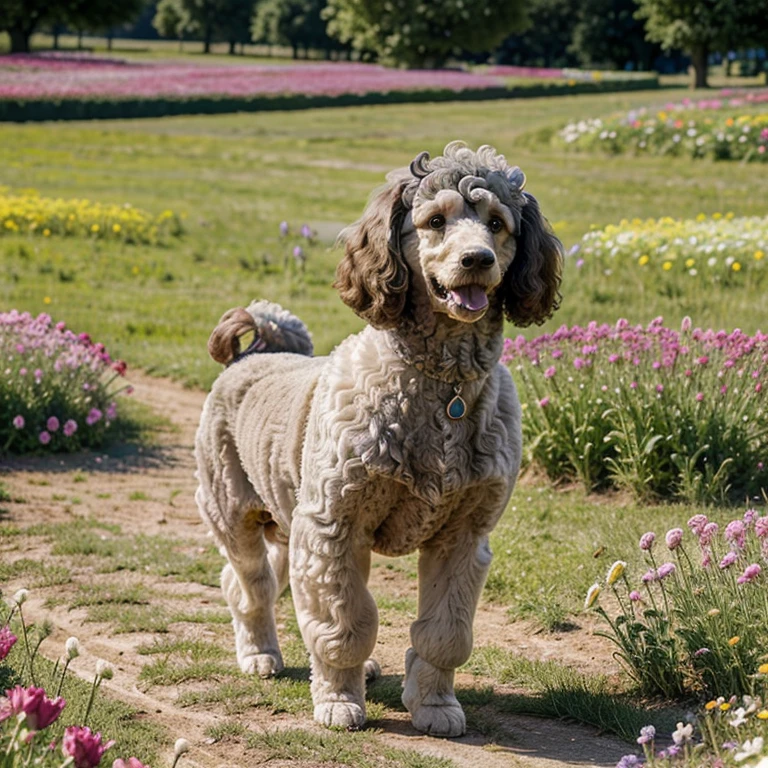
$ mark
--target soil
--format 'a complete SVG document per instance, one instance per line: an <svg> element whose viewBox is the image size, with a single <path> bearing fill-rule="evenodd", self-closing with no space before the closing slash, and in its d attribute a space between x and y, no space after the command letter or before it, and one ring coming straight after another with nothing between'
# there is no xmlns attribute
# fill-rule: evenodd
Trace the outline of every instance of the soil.
<svg viewBox="0 0 768 768"><path fill-rule="evenodd" d="M133 373L134 396L168 418L175 428L161 433L158 446L148 449L130 445L107 453L3 460L0 478L15 501L4 505L1 522L23 527L44 522L62 522L85 516L120 525L127 532L167 535L209 545L211 540L195 509L193 439L205 393L184 388L174 382ZM183 735L193 745L182 766L206 768L246 765L260 760L235 739L213 742L205 733L208 727L227 718L223 710L177 706L178 687L140 685L138 675L151 658L137 653L138 646L152 639L151 633L114 634L107 624L85 623L86 610L43 605L63 589L50 587L32 591L24 612L30 620L50 618L56 631L40 650L55 658L67 637L78 636L85 650L70 668L89 680L97 657L113 663L116 675L102 687L163 725L173 739ZM442 740L419 735L411 726L406 712L389 712L385 719L374 722L380 743L451 759L460 768L510 768L553 768L577 765L613 766L633 745L574 722L505 714L493 729L493 737L473 730L460 739ZM496 645L533 659L554 659L585 672L615 672L610 647L586 625L561 633L542 633L528 623L511 622L504 606L481 603L475 622L475 646ZM376 654L384 675L402 675L404 654L408 644L408 617L399 610L381 628ZM372 568L373 593L415 598L416 584L398 569ZM252 707L241 720L253 730L287 727L316 728L308 717L277 715ZM186 591L202 603L220 605L220 592L212 587L174 583L144 574L141 583L159 592ZM39 538L25 537L21 546L0 542L3 559L44 558L48 551ZM464 673L457 675L457 686L493 687L493 695L503 696L517 692L513 688ZM98 583L99 576L88 563L72 568L75 584ZM7 595L24 585L21 578L2 586Z"/></svg>

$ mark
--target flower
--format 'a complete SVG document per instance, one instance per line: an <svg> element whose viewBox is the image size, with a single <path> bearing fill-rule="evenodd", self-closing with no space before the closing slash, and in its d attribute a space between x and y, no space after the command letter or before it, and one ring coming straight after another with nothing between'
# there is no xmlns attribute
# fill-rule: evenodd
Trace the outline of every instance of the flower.
<svg viewBox="0 0 768 768"><path fill-rule="evenodd" d="M103 745L101 733L93 733L88 726L71 726L66 728L62 743L62 751L64 755L73 757L75 768L94 768L99 765L104 752L116 743L112 740Z"/></svg>
<svg viewBox="0 0 768 768"><path fill-rule="evenodd" d="M112 666L106 661L102 659L98 659L96 662L96 675L102 679L111 680L114 676L114 670Z"/></svg>
<svg viewBox="0 0 768 768"><path fill-rule="evenodd" d="M729 646L733 647L739 643L741 638L737 635L732 637L727 641Z"/></svg>
<svg viewBox="0 0 768 768"><path fill-rule="evenodd" d="M66 437L70 437L77 431L78 427L77 423L74 419L70 419L65 422L63 429L63 432Z"/></svg>
<svg viewBox="0 0 768 768"><path fill-rule="evenodd" d="M655 737L656 731L654 725L649 725L641 728L640 735L636 740L638 744L645 744L653 741Z"/></svg>
<svg viewBox="0 0 768 768"><path fill-rule="evenodd" d="M707 516L703 514L696 514L687 521L687 525L696 536L700 536L704 528L708 522Z"/></svg>
<svg viewBox="0 0 768 768"><path fill-rule="evenodd" d="M287 221L282 221L279 226L279 228L281 236L287 236L289 232L289 225Z"/></svg>
<svg viewBox="0 0 768 768"><path fill-rule="evenodd" d="M59 429L60 423L56 416L52 416L47 419L46 427L49 432L55 432Z"/></svg>
<svg viewBox="0 0 768 768"><path fill-rule="evenodd" d="M548 406L550 402L550 398L549 397L545 397L540 399L538 403L540 407L544 408L544 407Z"/></svg>
<svg viewBox="0 0 768 768"><path fill-rule="evenodd" d="M9 626L6 625L0 628L0 661L6 658L12 647L17 641L17 637L14 635Z"/></svg>
<svg viewBox="0 0 768 768"><path fill-rule="evenodd" d="M89 427L95 424L100 421L103 415L101 411L96 408L92 408L89 412L86 418L86 422Z"/></svg>
<svg viewBox="0 0 768 768"><path fill-rule="evenodd" d="M693 731L693 725L690 723L684 726L682 722L678 722L676 730L672 734L672 738L675 745L680 745L685 743L689 743L692 739Z"/></svg>
<svg viewBox="0 0 768 768"><path fill-rule="evenodd" d="M599 584L595 583L589 589L586 596L584 605L585 609L589 609L596 603L598 598L601 591L601 588Z"/></svg>
<svg viewBox="0 0 768 768"><path fill-rule="evenodd" d="M758 672L761 674L768 674L768 663L762 663L758 668Z"/></svg>
<svg viewBox="0 0 768 768"><path fill-rule="evenodd" d="M676 571L676 566L672 563L667 562L660 565L657 572L658 578L660 580L664 579Z"/></svg>
<svg viewBox="0 0 768 768"><path fill-rule="evenodd" d="M620 560L613 563L609 569L607 574L606 581L607 585L612 585L623 575L626 568L626 562Z"/></svg>
<svg viewBox="0 0 768 768"><path fill-rule="evenodd" d="M729 725L733 727L737 727L743 724L748 721L747 713L744 707L740 707L733 711L731 716L728 720Z"/></svg>
<svg viewBox="0 0 768 768"><path fill-rule="evenodd" d="M551 378L555 375L556 371L556 370L555 366L549 366L545 371L543 375L547 379Z"/></svg>
<svg viewBox="0 0 768 768"><path fill-rule="evenodd" d="M734 758L738 763L748 758L758 756L762 753L764 742L763 737L758 736L751 740L747 740L742 744L741 749L735 753Z"/></svg>
<svg viewBox="0 0 768 768"><path fill-rule="evenodd" d="M666 543L667 547L671 550L677 549L680 545L682 540L683 532L682 528L675 528L668 531L666 535Z"/></svg>
<svg viewBox="0 0 768 768"><path fill-rule="evenodd" d="M127 762L121 758L119 758L113 761L112 768L150 768L141 763L141 761L134 757L130 757Z"/></svg>
<svg viewBox="0 0 768 768"><path fill-rule="evenodd" d="M730 551L722 558L719 564L719 569L724 570L728 568L734 564L738 558L737 552Z"/></svg>
<svg viewBox="0 0 768 768"><path fill-rule="evenodd" d="M69 660L76 658L80 655L80 647L79 640L75 637L69 637L65 643L65 649L66 655Z"/></svg>
<svg viewBox="0 0 768 768"><path fill-rule="evenodd" d="M13 426L18 430L23 429L25 425L25 420L22 415L18 415L14 417L12 422Z"/></svg>
<svg viewBox="0 0 768 768"><path fill-rule="evenodd" d="M0 709L0 723L11 716L25 715L25 723L30 731L38 731L44 729L57 720L66 703L60 696L53 700L47 697L44 689L33 686L26 688L18 685L6 692L7 696L5 702Z"/></svg>
<svg viewBox="0 0 768 768"><path fill-rule="evenodd" d="M651 568L641 577L642 583L647 583L652 582L658 580L658 574L655 569Z"/></svg>
<svg viewBox="0 0 768 768"><path fill-rule="evenodd" d="M751 564L746 567L743 574L737 580L737 584L751 583L761 574L761 566L757 564Z"/></svg>
<svg viewBox="0 0 768 768"><path fill-rule="evenodd" d="M640 602L642 601L642 597L640 593L636 590L633 590L629 593L629 597L630 601L635 602Z"/></svg>
<svg viewBox="0 0 768 768"><path fill-rule="evenodd" d="M633 754L629 754L624 756L620 759L616 765L616 768L633 768L639 765L641 761L639 757Z"/></svg>
<svg viewBox="0 0 768 768"><path fill-rule="evenodd" d="M743 520L733 520L726 526L724 534L725 538L740 549L744 548L745 540L745 526Z"/></svg>
<svg viewBox="0 0 768 768"><path fill-rule="evenodd" d="M21 606L27 599L30 592L26 589L20 589L13 595L11 599L13 604L17 606Z"/></svg>
<svg viewBox="0 0 768 768"><path fill-rule="evenodd" d="M174 746L174 756L178 757L186 753L190 750L190 745L189 741L183 738L176 739Z"/></svg>
<svg viewBox="0 0 768 768"><path fill-rule="evenodd" d="M640 539L639 546L641 550L648 551L651 549L655 540L655 534L652 532L647 532L642 535Z"/></svg>

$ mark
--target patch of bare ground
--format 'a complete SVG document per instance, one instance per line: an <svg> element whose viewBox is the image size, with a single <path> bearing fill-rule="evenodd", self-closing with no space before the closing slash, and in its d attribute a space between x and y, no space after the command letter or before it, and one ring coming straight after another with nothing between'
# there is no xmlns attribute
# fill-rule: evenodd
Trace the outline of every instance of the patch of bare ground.
<svg viewBox="0 0 768 768"><path fill-rule="evenodd" d="M0 521L21 528L42 523L74 523L83 518L119 525L124 533L169 537L187 542L192 555L212 543L195 510L193 440L205 393L186 389L171 381L133 374L134 396L170 419L176 429L162 433L157 446L60 457L4 460L0 477L13 498ZM218 589L155 574L146 568L133 572L101 573L97 560L50 555L51 543L38 536L8 536L0 542L0 557L7 563L28 559L66 564L72 582L34 589L25 608L29 620L51 619L56 630L40 649L54 659L68 636L78 636L85 650L71 667L78 674L90 680L98 657L113 663L116 676L103 684L110 694L134 706L144 716L160 723L168 730L167 764L173 740L182 735L194 745L185 765L209 768L257 763L270 757L244 747L242 740L227 738L214 742L207 734L208 727L232 719L223 704L181 707L177 700L185 685L148 685L140 679L142 668L153 659L138 652L142 646L171 637L197 638L231 647L232 639L226 624L171 624L161 633L116 633L110 623L90 621L87 608L70 609L73 596L109 586L139 584L163 606L185 606L190 610L225 610ZM481 762L485 768L555 768L568 765L613 765L628 749L628 744L576 723L496 713L488 728L472 730L461 739L442 740L421 736L411 727L407 712L386 708L384 717L371 723L380 744L451 759L458 766L475 768ZM539 660L553 659L588 673L615 670L609 647L586 626L563 633L540 633L529 623L511 623L504 606L482 603L475 622L475 645L493 645ZM398 601L399 609L385 609L376 652L385 676L401 677L412 612L407 607L415 604L417 586L407 568L387 567L388 560L377 557L370 582L374 594ZM273 714L252 706L235 718L255 732L286 728L317 730L309 715ZM461 672L456 681L462 688L492 689L492 697L516 693L511 687ZM29 584L24 574L2 586L9 592ZM215 677L197 687L220 685ZM307 768L317 763L306 759L297 763ZM271 766L288 764L271 758Z"/></svg>

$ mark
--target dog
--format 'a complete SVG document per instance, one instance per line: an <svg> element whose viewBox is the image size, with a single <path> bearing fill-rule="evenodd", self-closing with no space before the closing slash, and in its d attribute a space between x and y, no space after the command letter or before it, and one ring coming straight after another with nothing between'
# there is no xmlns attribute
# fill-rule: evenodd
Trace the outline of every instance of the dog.
<svg viewBox="0 0 768 768"><path fill-rule="evenodd" d="M334 282L342 300L368 323L362 331L345 339L326 357L312 357L312 342L304 323L279 306L263 300L226 312L208 340L211 357L226 365L206 400L195 442L198 473L197 505L227 559L220 582L233 618L237 658L242 671L268 677L283 669L274 616L274 602L290 582L299 626L310 657L314 719L327 726L358 728L365 723L365 681L380 671L371 657L378 629L377 607L367 587L372 551L393 557L419 550L418 617L411 627L402 698L418 732L452 738L465 733L466 718L454 692L454 670L468 659L473 645L472 620L492 560L487 537L507 506L521 459L521 410L510 372L500 364L504 317L519 326L545 322L559 305L563 249L525 186L525 175L488 145L473 151L461 142L451 142L434 160L424 151L407 168L392 172L359 219L339 236L346 249ZM241 338L252 333L254 341L241 350Z"/></svg>

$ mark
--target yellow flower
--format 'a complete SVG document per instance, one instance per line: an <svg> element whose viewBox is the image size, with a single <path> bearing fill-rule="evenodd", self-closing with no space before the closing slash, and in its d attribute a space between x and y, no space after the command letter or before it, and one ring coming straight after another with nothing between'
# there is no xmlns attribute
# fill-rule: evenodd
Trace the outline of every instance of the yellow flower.
<svg viewBox="0 0 768 768"><path fill-rule="evenodd" d="M610 568L607 575L606 580L607 585L613 585L624 573L626 566L626 562L622 561L616 561Z"/></svg>
<svg viewBox="0 0 768 768"><path fill-rule="evenodd" d="M758 261L764 258L765 254L762 250L756 250L754 253L754 259Z"/></svg>
<svg viewBox="0 0 768 768"><path fill-rule="evenodd" d="M739 643L740 639L740 636L732 636L728 641L729 646L734 646Z"/></svg>
<svg viewBox="0 0 768 768"><path fill-rule="evenodd" d="M117 223L114 223L112 227L112 231L116 234L120 232L121 230L121 225Z"/></svg>
<svg viewBox="0 0 768 768"><path fill-rule="evenodd" d="M738 262L734 262L731 267L733 271L737 272L741 270L741 264Z"/></svg>
<svg viewBox="0 0 768 768"><path fill-rule="evenodd" d="M712 218L715 220L720 220L722 217L722 213L717 212L713 214Z"/></svg>
<svg viewBox="0 0 768 768"><path fill-rule="evenodd" d="M138 266L133 266L131 271L133 275L138 275L140 270Z"/></svg>
<svg viewBox="0 0 768 768"><path fill-rule="evenodd" d="M48 237L52 234L51 233L50 229L46 228L45 228L42 233L44 237Z"/></svg>
<svg viewBox="0 0 768 768"><path fill-rule="evenodd" d="M92 231L90 232L97 233L99 230L99 225L97 224L93 224L90 229Z"/></svg>
<svg viewBox="0 0 768 768"><path fill-rule="evenodd" d="M734 212L730 211L725 214L725 218L730 221L731 220L735 217L735 216Z"/></svg>
<svg viewBox="0 0 768 768"><path fill-rule="evenodd" d="M648 255L644 254L638 259L638 264L641 266L645 266L649 261L650 260Z"/></svg>
<svg viewBox="0 0 768 768"><path fill-rule="evenodd" d="M728 702L724 702L719 705L719 709L722 711L728 711L731 707L730 703Z"/></svg>
<svg viewBox="0 0 768 768"><path fill-rule="evenodd" d="M758 668L758 672L761 674L768 674L768 663L762 663Z"/></svg>
<svg viewBox="0 0 768 768"><path fill-rule="evenodd" d="M730 127L734 125L734 121L733 118L729 118L731 117L727 118L725 122L726 126Z"/></svg>
<svg viewBox="0 0 768 768"><path fill-rule="evenodd" d="M710 711L716 707L718 706L718 704L716 700L711 700L705 704L705 710Z"/></svg>
<svg viewBox="0 0 768 768"><path fill-rule="evenodd" d="M584 607L587 609L591 608L596 602L598 598L601 591L599 584L595 583L590 587L586 596Z"/></svg>
<svg viewBox="0 0 768 768"><path fill-rule="evenodd" d="M704 222L707 218L706 214L703 213L699 213L696 217L696 221L699 222Z"/></svg>
<svg viewBox="0 0 768 768"><path fill-rule="evenodd" d="M693 258L686 259L685 266L688 268L694 267L695 261Z"/></svg>
<svg viewBox="0 0 768 768"><path fill-rule="evenodd" d="M51 304L52 299L48 296L45 296L43 299L43 303L47 305Z"/></svg>
<svg viewBox="0 0 768 768"><path fill-rule="evenodd" d="M757 711L756 717L759 719L764 720L768 719L768 710L764 709L758 712Z"/></svg>
<svg viewBox="0 0 768 768"><path fill-rule="evenodd" d="M671 261L667 261L663 263L662 268L666 271L667 271L671 270L673 265Z"/></svg>

